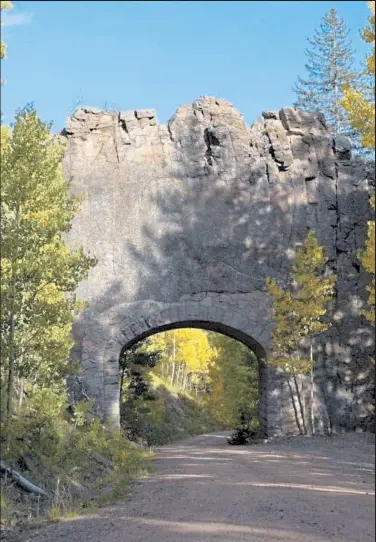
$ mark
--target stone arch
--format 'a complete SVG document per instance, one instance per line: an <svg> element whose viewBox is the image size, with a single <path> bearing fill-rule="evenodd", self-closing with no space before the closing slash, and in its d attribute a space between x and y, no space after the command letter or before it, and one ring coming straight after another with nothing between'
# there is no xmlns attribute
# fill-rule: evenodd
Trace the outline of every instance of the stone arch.
<svg viewBox="0 0 376 542"><path fill-rule="evenodd" d="M268 418L268 385L269 371L265 364L269 336L271 329L271 320L253 318L243 313L236 307L219 303L206 301L192 301L175 303L137 318L127 317L108 327L107 334L107 340L98 341L98 326L92 326L87 330L83 344L83 369L86 374L86 379L91 386L95 381L95 388L91 388L89 395L94 396L99 408L106 420L119 424L120 420L119 395L119 379L118 368L119 358L122 350L157 332L186 327L191 327L216 331L241 342L247 346L256 354L259 364L259 380L260 400L259 412L263 435L267 435L270 424ZM104 338L102 329L99 337Z"/></svg>

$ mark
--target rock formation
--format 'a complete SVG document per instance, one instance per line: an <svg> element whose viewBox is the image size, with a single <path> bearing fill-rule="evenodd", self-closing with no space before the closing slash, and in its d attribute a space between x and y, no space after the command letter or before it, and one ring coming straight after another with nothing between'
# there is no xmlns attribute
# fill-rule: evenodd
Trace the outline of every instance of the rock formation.
<svg viewBox="0 0 376 542"><path fill-rule="evenodd" d="M302 242L309 228L314 228L327 256L326 271L338 273L336 299L331 311L334 324L318 346L315 373L315 408L317 430L331 425L333 429L359 427L369 415L373 401L372 351L374 335L360 312L366 298L365 285L369 279L358 264L357 251L364 246L367 219L370 215L369 199L374 187L374 180L361 160L351 156L351 143L341 136L334 142L328 133L323 116L286 107L279 111L265 111L251 128L229 102L213 97L202 97L188 106L180 107L167 125L160 125L153 109L122 112L105 112L91 108L80 108L69 120L59 139L66 145L64 171L75 193L86 192L86 198L68 236L71 247L81 246L99 259L87 281L79 287L78 295L88 301L88 307L75 326L76 346L73 353L81 359L83 385L105 415L118 417L118 358L121 348L157 330L185 324L222 331L252 347L261 359L267 354L272 327L271 304L265 289L265 276L273 276L282 283L286 283L295 251ZM260 363L260 414L269 435L292 431L295 426L285 377Z"/></svg>

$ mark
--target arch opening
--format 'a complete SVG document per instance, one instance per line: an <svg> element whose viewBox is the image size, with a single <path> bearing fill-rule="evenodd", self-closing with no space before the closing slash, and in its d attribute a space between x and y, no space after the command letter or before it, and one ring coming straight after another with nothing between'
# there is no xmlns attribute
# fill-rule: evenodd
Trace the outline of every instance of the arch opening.
<svg viewBox="0 0 376 542"><path fill-rule="evenodd" d="M155 334L176 329L188 328L199 329L216 332L238 341L246 346L255 353L256 356L260 363L264 363L266 356L266 352L259 342L254 339L253 337L242 331L225 324L217 322L213 322L201 320L185 320L172 323L164 324L151 329L146 330L127 342L121 350L125 350L130 348L137 343Z"/></svg>
<svg viewBox="0 0 376 542"><path fill-rule="evenodd" d="M253 373L253 379L247 381L247 385L243 382L238 383L239 388L245 389L249 386L249 397L254 397L255 389L257 396L257 409L251 409L251 404L248 405L248 412L252 411L250 418L257 429L257 437L262 438L267 438L267 374L265 362L266 353L263 347L250 335L240 330L222 323L191 319L167 323L142 331L126 342L121 349L119 360L124 363L126 356L130 354L134 356L138 346L142 348L156 336L176 330L200 330L204 332L213 332L207 337L220 336L225 343L232 344L232 351L236 356L236 343L238 343L238 352L242 351L244 356L247 350L248 354L244 358L244 363L248 366L244 374L248 376L247 369ZM120 424L124 427L129 427L129 421L124 418L126 411L128 416L132 417L134 413L124 407L122 398L123 372L120 379ZM209 405L213 388L209 384L204 393L200 394L201 406L207 401ZM160 387L165 388L165 383L159 382ZM120 362L120 372L125 370ZM149 371L155 378L155 370ZM181 389L180 394L185 393L185 389ZM172 377L171 386L173 383L174 377ZM218 428L213 426L213 430ZM240 424L241 419L237 420ZM155 443L160 445L162 442Z"/></svg>

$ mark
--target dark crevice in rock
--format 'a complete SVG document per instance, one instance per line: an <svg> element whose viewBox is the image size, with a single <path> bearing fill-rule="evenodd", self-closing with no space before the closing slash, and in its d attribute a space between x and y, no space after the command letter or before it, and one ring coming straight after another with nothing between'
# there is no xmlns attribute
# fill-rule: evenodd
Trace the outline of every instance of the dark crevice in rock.
<svg viewBox="0 0 376 542"><path fill-rule="evenodd" d="M205 157L208 164L209 165L214 165L214 159L212 151L212 147L215 146L220 146L220 143L218 139L212 132L208 127L204 131L204 139L206 146Z"/></svg>
<svg viewBox="0 0 376 542"><path fill-rule="evenodd" d="M171 129L171 122L169 121L168 120L167 127L168 132L171 142L175 143L176 141L176 139L175 139Z"/></svg>
<svg viewBox="0 0 376 542"><path fill-rule="evenodd" d="M353 260L352 265L356 270L359 274L360 273L361 267L359 262L355 261L354 262Z"/></svg>
<svg viewBox="0 0 376 542"><path fill-rule="evenodd" d="M338 188L338 168L335 162L335 204L330 204L328 207L329 210L336 210L336 222L334 226L334 230L335 242L334 240L335 248L335 253L336 257L333 268L334 272L337 273L338 267L338 258L340 254L347 251L342 251L338 247L338 234L340 219L339 205ZM334 287L334 311L338 310L338 283L336 280Z"/></svg>
<svg viewBox="0 0 376 542"><path fill-rule="evenodd" d="M208 165L213 165L213 159L210 146L210 143L209 143L205 133L204 132L204 137L205 143L207 148L205 152L205 157Z"/></svg>
<svg viewBox="0 0 376 542"><path fill-rule="evenodd" d="M220 143L218 139L212 132L207 129L205 131L207 135L210 146L220 146Z"/></svg>
<svg viewBox="0 0 376 542"><path fill-rule="evenodd" d="M129 135L129 132L127 128L126 121L120 118L120 113L118 117L118 122L120 129L121 129L126 133Z"/></svg>
<svg viewBox="0 0 376 542"><path fill-rule="evenodd" d="M266 168L266 174L268 185L271 184L270 171L270 167L268 163L265 164Z"/></svg>
<svg viewBox="0 0 376 542"><path fill-rule="evenodd" d="M273 159L277 166L279 171L286 171L288 168L284 166L284 164L277 160L275 154L274 149L272 145L270 145L269 152L269 153Z"/></svg>

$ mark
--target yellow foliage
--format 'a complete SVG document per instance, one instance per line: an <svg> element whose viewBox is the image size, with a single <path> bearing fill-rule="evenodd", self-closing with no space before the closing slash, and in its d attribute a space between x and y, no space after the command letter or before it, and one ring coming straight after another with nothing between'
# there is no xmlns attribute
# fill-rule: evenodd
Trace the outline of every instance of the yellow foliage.
<svg viewBox="0 0 376 542"><path fill-rule="evenodd" d="M343 106L348 112L351 125L361 133L361 143L366 148L375 148L375 104L365 99L362 93L347 86L344 90Z"/></svg>
<svg viewBox="0 0 376 542"><path fill-rule="evenodd" d="M325 260L323 249L319 244L314 231L310 230L302 248L297 252L292 271L294 287L290 290L281 288L274 279L268 278L266 282L269 293L273 299L274 318L276 323L276 331L272 334L273 354L268 361L282 367L288 372L295 374L308 372L310 368L310 362L299 357L297 353L303 339L325 331L329 326L320 319L326 314L326 306L333 293L336 277L333 275L325 277L320 275L319 270Z"/></svg>
<svg viewBox="0 0 376 542"><path fill-rule="evenodd" d="M203 400L209 409L213 418L225 428L235 427L239 422L241 411L249 419L257 416L258 400L258 363L256 357L248 348L237 341L218 334L212 334L211 341L217 352L216 358L211 365L209 374L211 391Z"/></svg>
<svg viewBox="0 0 376 542"><path fill-rule="evenodd" d="M9 1L2 0L0 3L0 11L13 9L13 6L11 2ZM2 59L6 58L6 44L2 41L1 40L0 49L0 58Z"/></svg>
<svg viewBox="0 0 376 542"><path fill-rule="evenodd" d="M369 294L368 302L371 308L370 310L365 310L363 313L368 320L374 324L375 324L375 220L371 221L368 221L368 232L366 246L359 258L365 270L372 275L371 283L366 287ZM374 211L375 209L375 195L371 199L371 206Z"/></svg>
<svg viewBox="0 0 376 542"><path fill-rule="evenodd" d="M162 360L170 365L177 364L184 366L186 371L190 376L191 382L196 383L202 378L207 376L209 372L209 367L216 354L215 350L210 346L206 332L199 329L185 328L159 333L148 339L147 347L147 351L160 351L162 355Z"/></svg>
<svg viewBox="0 0 376 542"><path fill-rule="evenodd" d="M184 393L186 397L190 397L193 403L202 407L202 415L206 410L214 422L222 427L230 428L238 423L241 411L256 417L257 413L258 389L258 368L256 358L249 349L237 341L217 333L213 333L198 329L186 328L156 334L148 339L147 350L152 351L159 350L162 354L161 360L155 369L161 377L167 379L166 368L169 380L164 382L163 386L172 396L176 396L176 390ZM155 401L152 407L152 421L154 421ZM198 392L188 396L187 390ZM153 374L153 383L157 377Z"/></svg>
<svg viewBox="0 0 376 542"><path fill-rule="evenodd" d="M210 362L213 358L214 352L209 344L206 332L202 330L192 329L184 329L176 331L179 340L178 347L178 357L186 362L189 372L200 374L207 374L208 372Z"/></svg>
<svg viewBox="0 0 376 542"><path fill-rule="evenodd" d="M369 26L364 29L362 36L365 42L371 44L371 52L367 59L366 68L365 73L369 75L372 81L372 88L369 95L364 95L360 92L350 88L345 88L343 105L348 112L351 124L360 131L364 147L371 149L375 149L375 2L368 3L371 14L368 18ZM360 256L360 260L365 270L373 275L371 282L367 287L369 298L368 300L371 310L365 310L364 314L369 321L375 324L375 313L374 309L375 303L375 221L368 221L368 232L366 246ZM375 197L371 198L371 207L375 211Z"/></svg>
<svg viewBox="0 0 376 542"><path fill-rule="evenodd" d="M375 2L368 2L371 14L368 18L370 25L363 30L363 39L371 45L372 50L367 60L365 73L371 77L373 86L369 96L367 96L356 90L348 86L344 88L344 92L343 107L347 110L351 125L360 132L362 144L365 148L375 149L375 86L374 82L375 74Z"/></svg>
<svg viewBox="0 0 376 542"><path fill-rule="evenodd" d="M61 167L62 149L51 137L49 126L41 121L33 108L29 106L16 114L16 121L11 130L6 127L1 128L1 212L2 216L1 225L2 248L1 269L2 276L1 287L2 302L0 311L2 363L1 384L12 390L7 411L11 411L15 378L25 378L34 383L49 385L59 377L64 378L70 369L69 354L72 346L71 327L76 316L84 305L75 299L74 292L79 281L85 279L95 261L85 256L82 250L70 251L62 236L69 228L81 200L69 194L69 184L64 180Z"/></svg>

